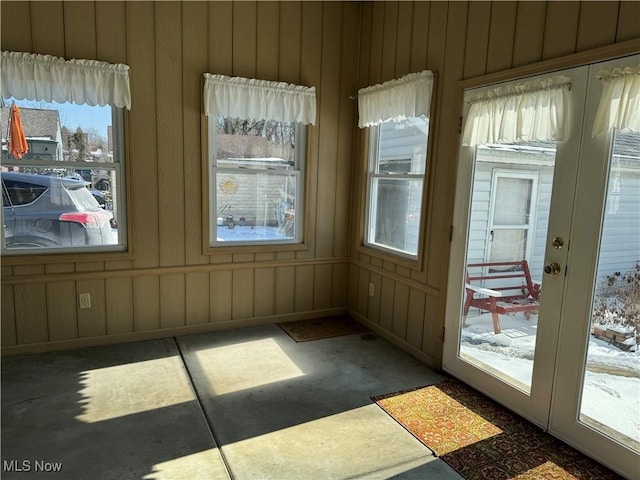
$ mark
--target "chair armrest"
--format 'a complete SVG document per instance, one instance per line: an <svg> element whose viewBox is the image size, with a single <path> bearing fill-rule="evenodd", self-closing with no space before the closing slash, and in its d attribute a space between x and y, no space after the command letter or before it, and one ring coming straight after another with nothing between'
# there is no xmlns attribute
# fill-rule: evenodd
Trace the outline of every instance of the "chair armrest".
<svg viewBox="0 0 640 480"><path fill-rule="evenodd" d="M492 297L502 297L502 292L494 290L487 288L475 286L468 283L465 284L465 285L467 289L471 290L480 294L483 294Z"/></svg>

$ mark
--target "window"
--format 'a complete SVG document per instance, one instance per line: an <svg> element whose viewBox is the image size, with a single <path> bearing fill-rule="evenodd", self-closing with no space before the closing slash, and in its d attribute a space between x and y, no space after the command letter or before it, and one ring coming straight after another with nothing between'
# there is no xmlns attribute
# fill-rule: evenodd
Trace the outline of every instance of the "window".
<svg viewBox="0 0 640 480"><path fill-rule="evenodd" d="M122 129L123 106L129 107L128 67L87 60L66 60L52 56L3 52L1 124L2 136L1 180L3 193L2 250L4 254L121 251L125 249L126 210L125 206Z"/></svg>
<svg viewBox="0 0 640 480"><path fill-rule="evenodd" d="M422 211L427 160L430 100L434 76L429 70L358 91L359 127L369 127L369 149L364 244L397 255L411 259L418 259L421 237Z"/></svg>
<svg viewBox="0 0 640 480"><path fill-rule="evenodd" d="M213 245L236 243L299 243L302 239L302 219L304 194L302 180L302 169L304 162L304 126L291 122L240 120L220 117L212 121L214 154L211 171L212 199L211 209L216 215L211 234Z"/></svg>
<svg viewBox="0 0 640 480"><path fill-rule="evenodd" d="M392 250L400 254L417 256L418 252L423 189L427 156L426 154L429 123L427 117L413 117L399 122L388 122L370 128L370 162L368 184L369 199L368 206L368 228L366 238L367 244Z"/></svg>
<svg viewBox="0 0 640 480"><path fill-rule="evenodd" d="M275 82L205 74L205 112L209 117L209 243L213 247L240 245L295 244L303 242L304 193L304 174L306 143L306 124L315 122L315 89Z"/></svg>

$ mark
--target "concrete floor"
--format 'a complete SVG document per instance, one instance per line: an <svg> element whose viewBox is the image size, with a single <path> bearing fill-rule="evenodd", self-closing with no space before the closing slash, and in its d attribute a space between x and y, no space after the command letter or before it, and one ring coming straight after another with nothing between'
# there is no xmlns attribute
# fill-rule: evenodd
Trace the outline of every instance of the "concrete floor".
<svg viewBox="0 0 640 480"><path fill-rule="evenodd" d="M443 377L380 338L367 334L296 343L276 325L79 350L3 358L2 363L2 478L93 479L274 479L278 480L327 479L461 479L453 470L373 403L369 397L439 382Z"/></svg>

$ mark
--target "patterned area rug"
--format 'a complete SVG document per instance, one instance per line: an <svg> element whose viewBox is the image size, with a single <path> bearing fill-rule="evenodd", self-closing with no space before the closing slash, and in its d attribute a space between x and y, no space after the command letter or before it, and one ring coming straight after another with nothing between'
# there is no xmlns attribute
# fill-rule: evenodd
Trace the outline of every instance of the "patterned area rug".
<svg viewBox="0 0 640 480"><path fill-rule="evenodd" d="M333 317L296 321L276 324L281 328L297 342L302 342L354 334L370 332L367 328L347 315Z"/></svg>
<svg viewBox="0 0 640 480"><path fill-rule="evenodd" d="M609 480L622 478L614 473L525 420L457 380L450 379L436 385L372 398L376 403L399 423L465 478L469 480L484 479L491 480L512 479L533 480L550 479Z"/></svg>

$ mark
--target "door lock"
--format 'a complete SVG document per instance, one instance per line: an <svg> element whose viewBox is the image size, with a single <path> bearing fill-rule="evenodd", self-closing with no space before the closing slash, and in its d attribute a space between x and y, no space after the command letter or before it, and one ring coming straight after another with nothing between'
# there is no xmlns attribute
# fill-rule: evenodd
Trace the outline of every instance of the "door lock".
<svg viewBox="0 0 640 480"><path fill-rule="evenodd" d="M560 265L556 262L552 262L544 267L544 272L549 275L556 276L560 273L562 269Z"/></svg>
<svg viewBox="0 0 640 480"><path fill-rule="evenodd" d="M563 247L564 243L564 241L562 237L554 237L552 241L552 246L556 249L560 249Z"/></svg>

